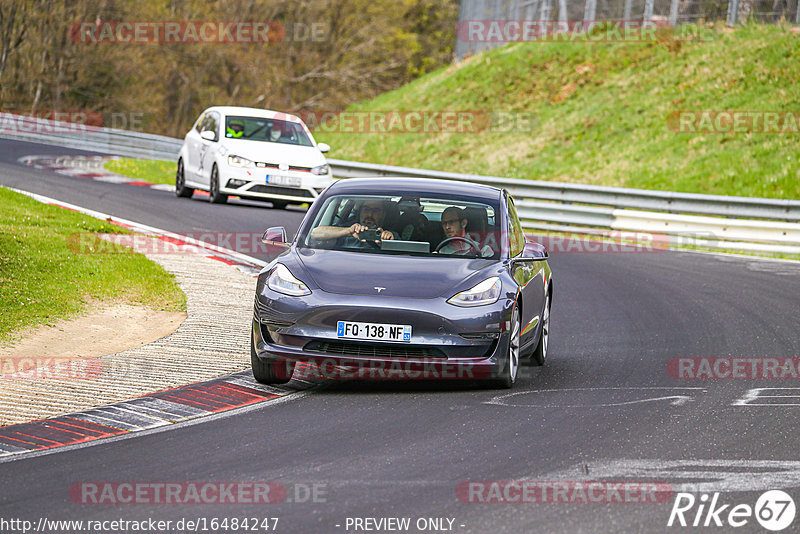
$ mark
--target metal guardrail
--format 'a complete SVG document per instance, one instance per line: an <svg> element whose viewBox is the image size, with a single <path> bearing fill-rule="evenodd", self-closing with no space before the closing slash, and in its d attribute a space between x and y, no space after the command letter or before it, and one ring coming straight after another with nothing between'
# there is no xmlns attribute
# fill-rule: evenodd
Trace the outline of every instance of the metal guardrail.
<svg viewBox="0 0 800 534"><path fill-rule="evenodd" d="M0 138L21 140L117 155L152 159L175 160L183 141L174 138L125 130L55 121L49 119L28 117L6 113L0 113Z"/></svg>
<svg viewBox="0 0 800 534"><path fill-rule="evenodd" d="M732 217L800 221L800 201L668 192L519 179L428 170L327 159L337 177L398 176L409 176L435 178L473 182L505 188L515 197L579 204L601 205L634 209L660 211L670 213L686 213Z"/></svg>
<svg viewBox="0 0 800 534"><path fill-rule="evenodd" d="M328 159L334 175L338 178L372 177L376 176L433 178L479 183L507 189L516 199L520 217L528 229L587 233L593 229L656 232L673 236L687 236L703 247L754 250L800 254L800 201L667 192L530 180L448 172ZM181 139L108 128L87 127L13 115L18 127L9 130L8 114L0 114L0 138L18 139L110 154L151 159L175 160L182 144Z"/></svg>

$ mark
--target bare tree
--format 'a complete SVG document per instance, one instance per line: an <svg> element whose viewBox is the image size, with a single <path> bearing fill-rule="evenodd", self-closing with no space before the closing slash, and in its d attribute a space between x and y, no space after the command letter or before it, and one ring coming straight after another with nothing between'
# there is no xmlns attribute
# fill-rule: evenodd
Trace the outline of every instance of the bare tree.
<svg viewBox="0 0 800 534"><path fill-rule="evenodd" d="M24 39L27 27L27 7L29 3L24 0L4 0L0 5L0 80L2 80L10 54L20 47ZM2 103L3 95L0 89L0 103Z"/></svg>

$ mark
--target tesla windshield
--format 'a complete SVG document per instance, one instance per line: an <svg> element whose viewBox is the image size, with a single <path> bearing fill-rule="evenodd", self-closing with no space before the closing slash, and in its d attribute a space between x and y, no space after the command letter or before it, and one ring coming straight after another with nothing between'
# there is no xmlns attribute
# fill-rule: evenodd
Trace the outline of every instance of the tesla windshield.
<svg viewBox="0 0 800 534"><path fill-rule="evenodd" d="M324 201L308 231L301 237L300 245L305 247L356 251L361 252L401 254L441 257L499 258L501 247L501 236L497 210L494 205L461 198L427 198L416 196L344 195L333 195Z"/></svg>
<svg viewBox="0 0 800 534"><path fill-rule="evenodd" d="M301 125L297 123L276 119L241 116L226 116L226 124L225 137L268 142L297 145L311 147L313 144Z"/></svg>

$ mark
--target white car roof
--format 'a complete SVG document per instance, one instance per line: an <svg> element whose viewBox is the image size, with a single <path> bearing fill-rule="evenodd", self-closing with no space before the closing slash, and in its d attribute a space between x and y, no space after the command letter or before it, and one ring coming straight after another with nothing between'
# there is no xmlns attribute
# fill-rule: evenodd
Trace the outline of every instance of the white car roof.
<svg viewBox="0 0 800 534"><path fill-rule="evenodd" d="M284 112L255 108L232 106L214 106L205 110L204 113L210 111L217 111L223 115L246 116L271 119L278 119L293 122L302 123L302 120L295 116Z"/></svg>

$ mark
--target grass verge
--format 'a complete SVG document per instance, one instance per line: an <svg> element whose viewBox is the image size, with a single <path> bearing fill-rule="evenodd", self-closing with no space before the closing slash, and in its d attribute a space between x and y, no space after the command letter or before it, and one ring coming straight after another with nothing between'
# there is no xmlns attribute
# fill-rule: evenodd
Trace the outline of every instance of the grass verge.
<svg viewBox="0 0 800 534"><path fill-rule="evenodd" d="M168 161L131 158L121 158L105 162L104 168L117 174L127 177L156 184L164 184L175 185L176 162Z"/></svg>
<svg viewBox="0 0 800 534"><path fill-rule="evenodd" d="M146 306L156 310L186 311L186 297L171 274L142 255L123 248L118 254L80 254L70 248L70 237L82 233L130 233L116 225L55 206L40 203L24 195L0 187L0 293L0 341L10 340L21 329L76 315L86 308L89 301L118 301Z"/></svg>

